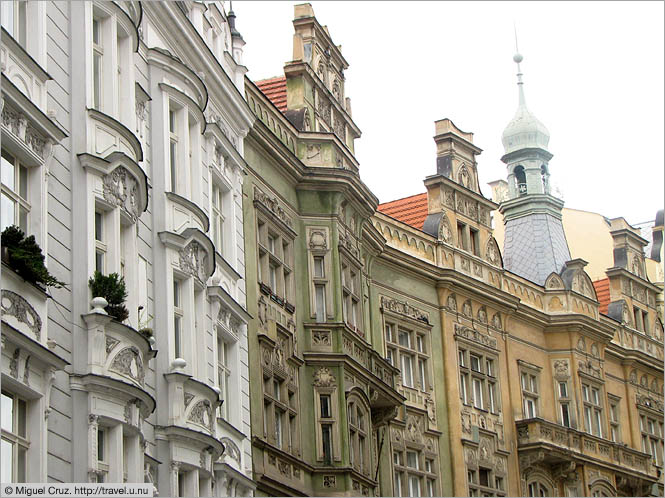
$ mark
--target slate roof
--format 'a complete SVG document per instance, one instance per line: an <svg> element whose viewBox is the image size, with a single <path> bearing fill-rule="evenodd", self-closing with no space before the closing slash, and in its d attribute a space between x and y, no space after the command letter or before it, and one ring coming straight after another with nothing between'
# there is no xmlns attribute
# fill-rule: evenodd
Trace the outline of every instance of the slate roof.
<svg viewBox="0 0 665 498"><path fill-rule="evenodd" d="M593 282L599 304L599 312L603 314L607 314L608 310L608 306L610 302L610 298L609 277L604 279L598 280Z"/></svg>
<svg viewBox="0 0 665 498"><path fill-rule="evenodd" d="M380 212L409 225L419 230L423 230L423 225L428 213L427 196L427 192L380 204L376 207Z"/></svg>
<svg viewBox="0 0 665 498"><path fill-rule="evenodd" d="M571 258L561 221L548 214L532 214L527 216L510 220L506 223L503 254L504 268L539 285L544 285L546 279L553 272L560 273L565 262L569 261Z"/></svg>
<svg viewBox="0 0 665 498"><path fill-rule="evenodd" d="M285 112L287 109L287 95L286 76L280 76L254 82L255 84L266 97L277 107L280 112Z"/></svg>

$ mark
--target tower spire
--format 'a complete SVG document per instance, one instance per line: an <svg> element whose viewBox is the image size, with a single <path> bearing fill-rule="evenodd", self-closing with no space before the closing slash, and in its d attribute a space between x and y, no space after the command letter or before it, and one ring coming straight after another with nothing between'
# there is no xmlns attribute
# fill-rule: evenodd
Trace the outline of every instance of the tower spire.
<svg viewBox="0 0 665 498"><path fill-rule="evenodd" d="M517 37L516 26L514 23L515 43L515 54L513 57L514 62L517 64L518 93L519 101L519 106L525 106L525 100L523 86L522 75L520 64L523 60L523 56L519 53Z"/></svg>

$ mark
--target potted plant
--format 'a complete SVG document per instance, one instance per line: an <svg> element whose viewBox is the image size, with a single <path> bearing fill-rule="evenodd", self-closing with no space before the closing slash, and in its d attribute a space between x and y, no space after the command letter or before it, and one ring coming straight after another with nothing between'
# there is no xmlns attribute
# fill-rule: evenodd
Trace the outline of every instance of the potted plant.
<svg viewBox="0 0 665 498"><path fill-rule="evenodd" d="M44 263L45 258L40 247L37 243L33 235L26 237L23 231L13 225L8 227L3 231L1 236L2 252L2 260L27 281L32 283L44 290L48 287L62 288L65 284L54 277L49 273Z"/></svg>
<svg viewBox="0 0 665 498"><path fill-rule="evenodd" d="M95 271L94 275L88 281L93 297L103 297L109 304L104 309L111 317L120 322L128 319L129 313L124 303L127 297L126 287L124 277L120 277L117 273L112 273L108 275L103 275L100 271Z"/></svg>
<svg viewBox="0 0 665 498"><path fill-rule="evenodd" d="M138 332L140 333L152 344L154 341L153 337L154 333L152 327L148 326L153 319L153 316L150 315L144 322L143 317L145 310L143 306L139 306L138 311L139 309L138 323L139 321Z"/></svg>

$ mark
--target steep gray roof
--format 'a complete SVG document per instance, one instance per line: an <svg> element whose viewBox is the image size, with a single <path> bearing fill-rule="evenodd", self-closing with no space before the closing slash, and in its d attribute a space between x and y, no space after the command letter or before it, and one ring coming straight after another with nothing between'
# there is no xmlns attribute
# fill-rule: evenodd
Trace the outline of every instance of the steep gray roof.
<svg viewBox="0 0 665 498"><path fill-rule="evenodd" d="M565 262L570 260L571 258L561 221L550 214L533 214L506 221L503 258L505 268L510 271L540 285L544 284L548 276L553 272L560 273Z"/></svg>

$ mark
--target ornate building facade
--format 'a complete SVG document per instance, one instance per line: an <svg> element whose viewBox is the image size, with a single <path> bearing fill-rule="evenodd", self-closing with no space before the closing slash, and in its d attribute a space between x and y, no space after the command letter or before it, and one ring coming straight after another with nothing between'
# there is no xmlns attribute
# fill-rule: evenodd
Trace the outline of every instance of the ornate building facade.
<svg viewBox="0 0 665 498"><path fill-rule="evenodd" d="M426 192L381 205L361 179L353 145L360 136L345 89L346 59L309 4L295 5L293 55L280 78L251 82L242 61L244 41L222 2L2 2L2 229L16 224L42 248L49 272L66 285L47 288L25 281L2 247L2 482L151 482L162 496L318 495L323 496L594 496L663 495L663 214L656 216L649 259L643 253L648 241L624 220L572 214L550 190L549 131L527 108L520 70L518 110L503 134L507 179L492 183L492 200L482 195L478 173L479 146L448 118L435 122L436 168L424 181ZM120 322L108 314L107 301L91 293L87 281L96 271L125 277L128 317ZM589 244L570 221L574 217L590 226L599 243Z"/></svg>
<svg viewBox="0 0 665 498"><path fill-rule="evenodd" d="M425 179L426 193L379 205L360 180L352 143L361 134L351 119L350 100L344 95L344 59L326 27L319 25L309 4L295 6L293 60L284 66L284 76L246 84L247 100L258 119L245 144L249 175L244 184L248 311L259 319L249 325L250 359L261 368L250 372L254 467L258 494L424 496L597 496L662 494L663 439L663 367L662 288L649 280L655 261L644 257L645 240L621 218L610 222L600 246L577 244L569 250L562 212L563 202L550 192L549 131L527 108L519 72L519 109L503 134L508 181L495 182L503 196L485 199L479 185L476 157L482 150L448 119L435 122L436 172ZM582 257L594 262L593 281ZM501 222L502 249L493 233ZM596 261L597 248L609 252Z"/></svg>
<svg viewBox="0 0 665 498"><path fill-rule="evenodd" d="M151 482L163 496L227 496L252 494L247 338L248 315L245 305L242 185L245 174L243 142L255 119L244 99L243 39L234 28L234 16L216 2L2 2L2 229L16 224L42 248L49 272L66 285L46 290L20 277L2 252L2 482ZM105 298L91 294L87 281L96 271L124 276L128 317L121 322L107 314Z"/></svg>

